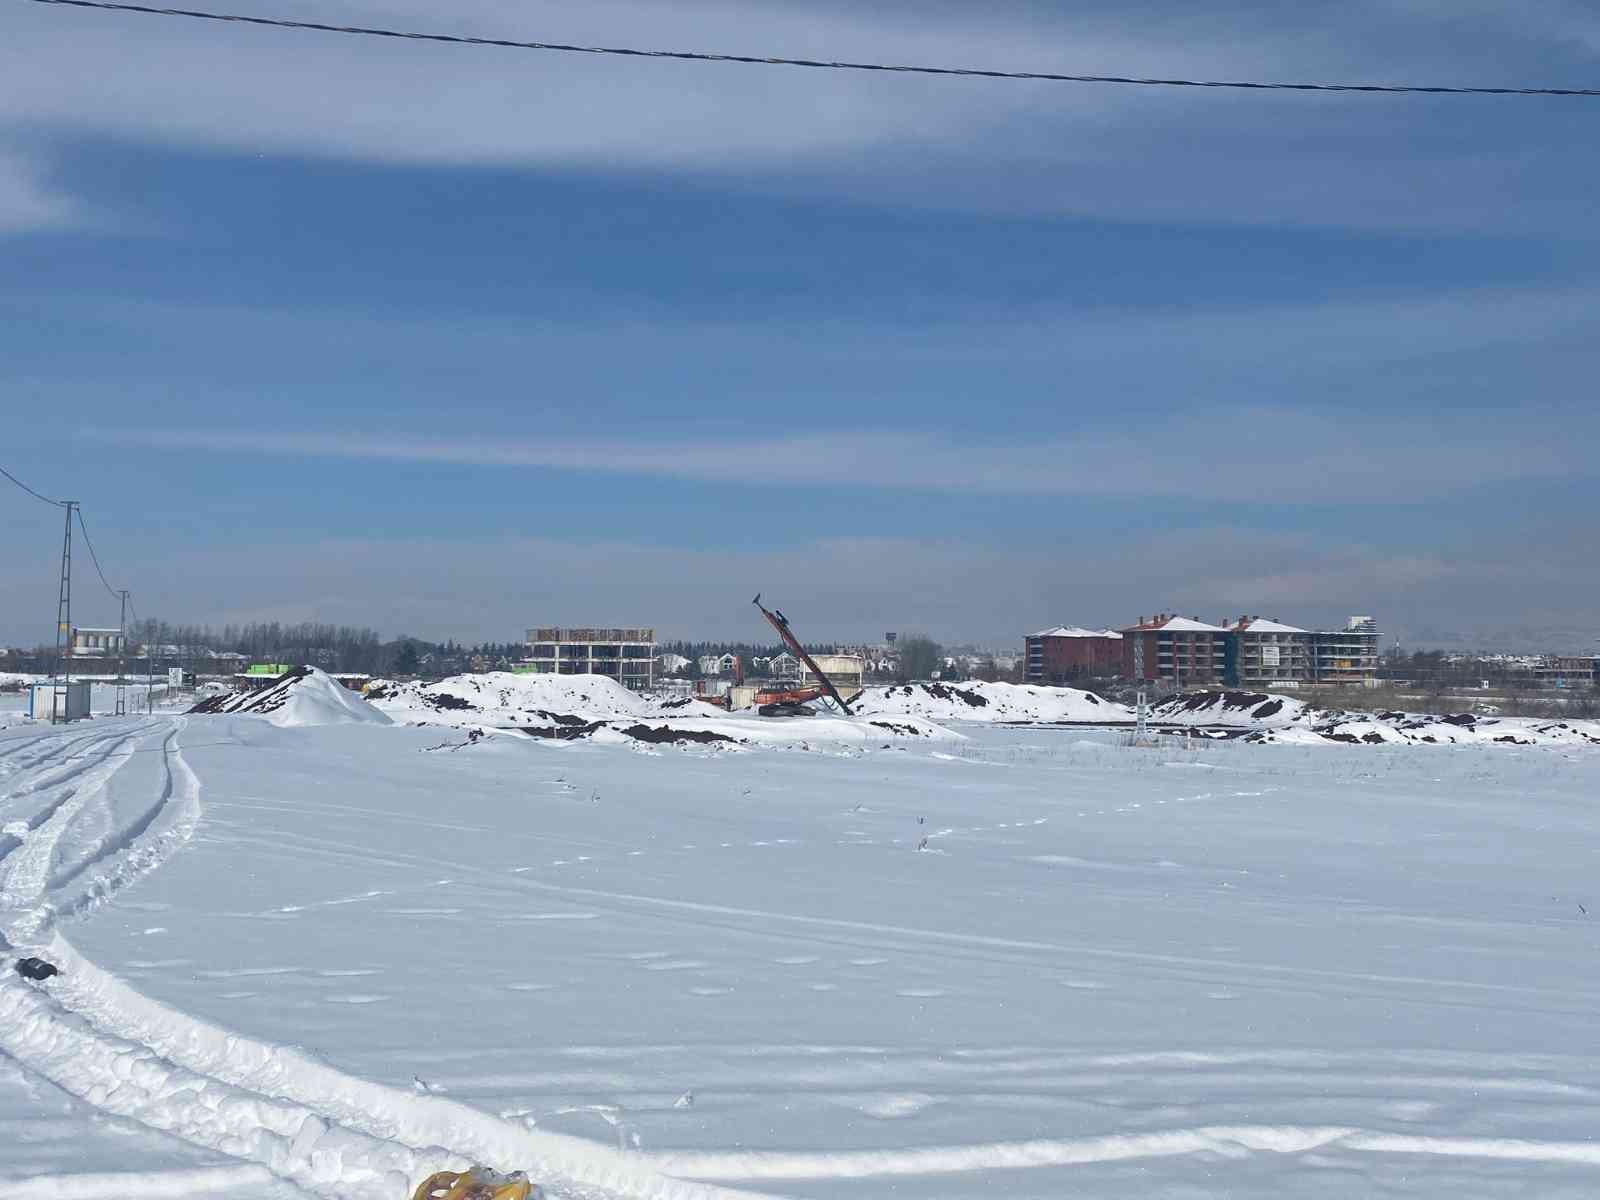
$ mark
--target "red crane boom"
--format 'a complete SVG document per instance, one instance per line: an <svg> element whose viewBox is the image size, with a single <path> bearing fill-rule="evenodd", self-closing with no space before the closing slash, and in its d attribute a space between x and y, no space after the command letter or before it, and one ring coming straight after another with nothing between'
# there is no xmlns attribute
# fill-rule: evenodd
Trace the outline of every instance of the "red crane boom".
<svg viewBox="0 0 1600 1200"><path fill-rule="evenodd" d="M817 665L793 634L786 617L779 611L768 610L762 603L759 592L753 602L777 632L784 643L817 678L823 691L836 703L845 714L850 715L851 709L827 676Z"/></svg>

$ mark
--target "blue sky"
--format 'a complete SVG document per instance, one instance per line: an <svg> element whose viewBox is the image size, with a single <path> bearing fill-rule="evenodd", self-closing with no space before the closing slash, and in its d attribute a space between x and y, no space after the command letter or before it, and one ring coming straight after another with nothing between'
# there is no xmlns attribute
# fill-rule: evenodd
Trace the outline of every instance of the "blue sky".
<svg viewBox="0 0 1600 1200"><path fill-rule="evenodd" d="M1597 324L1594 137L1600 101L1205 93L872 76L431 47L3 3L0 13L0 369L6 464L45 490L81 499L106 568L146 612L183 620L320 619L463 640L515 638L533 622L654 623L663 635L752 637L747 598L763 588L815 637L860 637L900 628L1001 645L1047 623L1119 623L1159 608L1318 622L1369 612L1409 641L1593 644ZM1588 5L1371 0L1296 14L1277 5L786 3L465 3L236 1L245 11L502 36L1040 69L1238 77L1593 86L1600 77L1600 19ZM49 638L58 536L49 509L0 492L0 642ZM84 619L113 615L80 575Z"/></svg>

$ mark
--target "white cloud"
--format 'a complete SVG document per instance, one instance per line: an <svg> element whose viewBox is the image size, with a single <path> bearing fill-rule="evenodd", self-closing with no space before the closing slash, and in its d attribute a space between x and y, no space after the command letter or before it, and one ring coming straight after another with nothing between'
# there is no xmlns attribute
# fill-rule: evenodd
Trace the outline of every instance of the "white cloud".
<svg viewBox="0 0 1600 1200"><path fill-rule="evenodd" d="M1586 190L1560 186L1573 164L1534 106L1507 129L1475 102L1215 93L843 73L443 46L20 5L9 16L0 64L7 91L6 121L22 127L240 152L422 165L548 166L706 173L730 186L855 195L880 203L1154 219L1372 227L1586 229ZM722 0L497 3L462 0L446 10L416 1L319 3L282 0L272 10L291 17L516 38L1014 68L1227 78L1420 78L1460 83L1463 59L1489 83L1519 82L1516 72L1542 69L1548 49L1582 37L1582 25L1559 22L1514 62L1494 57L1506 44L1498 21L1481 14L1443 44L1420 18L1381 3L1347 6L1338 22L1267 7L1238 6L1222 20L1181 5L1141 20L1112 5L877 7ZM1462 114L1470 113L1472 138L1460 137Z"/></svg>
<svg viewBox="0 0 1600 1200"><path fill-rule="evenodd" d="M929 330L857 329L812 341L804 327L682 322L536 329L496 322L414 322L319 313L207 312L183 323L220 347L242 329L241 347L293 347L296 359L350 361L366 343L405 347L409 371L450 378L461 366L539 359L550 369L569 360L593 377L595 361L623 343L652 364L703 353L726 365L757 359L768 377L792 372L824 389L832 371L870 360L892 377L898 363L978 382L991 370L1023 370L1029 391L1060 378L1058 420L1027 417L1025 435L1009 435L980 394L964 406L947 396L924 419L905 419L912 397L887 391L896 419L777 433L717 423L749 407L738 383L661 411L675 430L584 436L558 411L523 410L473 436L435 434L428 425L373 433L326 415L320 428L227 428L201 420L164 427L90 426L86 437L122 445L374 462L432 462L495 470L534 470L824 488L855 487L1001 495L1166 497L1204 501L1352 505L1428 502L1511 481L1596 479L1590 445L1597 423L1589 411L1525 397L1519 409L1454 407L1449 388L1479 372L1475 356L1489 348L1512 356L1523 379L1554 347L1589 346L1596 331L1592 287L1563 290L1482 290L1389 300L1225 311L1065 314ZM140 308L111 314L118 321L165 323L172 312ZM450 397L414 394L413 412L439 412ZM626 385L626 375L603 374L592 395ZM1159 395L1160 412L1125 400ZM532 440L524 432L535 415L544 433Z"/></svg>
<svg viewBox="0 0 1600 1200"><path fill-rule="evenodd" d="M1433 419L1395 418L1382 424L1290 409L1230 408L1212 412L1137 420L1124 431L1085 430L1009 442L908 431L838 430L791 435L666 437L546 438L525 441L424 436L377 436L356 431L320 432L202 429L112 430L96 436L119 444L303 458L441 463L489 469L523 469L833 489L843 487L1005 495L1166 497L1230 502L1366 504L1447 497L1503 481L1593 477L1594 467L1584 439L1560 438L1524 446L1510 456L1496 427L1438 427Z"/></svg>
<svg viewBox="0 0 1600 1200"><path fill-rule="evenodd" d="M60 230L82 224L85 214L81 203L52 186L44 167L33 158L0 146L0 235Z"/></svg>

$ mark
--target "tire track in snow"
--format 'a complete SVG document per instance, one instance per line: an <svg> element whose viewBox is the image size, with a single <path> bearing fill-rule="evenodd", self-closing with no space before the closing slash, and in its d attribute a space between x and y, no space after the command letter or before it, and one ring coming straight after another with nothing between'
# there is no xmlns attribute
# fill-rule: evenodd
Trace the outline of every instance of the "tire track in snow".
<svg viewBox="0 0 1600 1200"><path fill-rule="evenodd" d="M26 749L59 735L51 733L44 733L25 738L6 739L5 744L0 744L0 761L4 761Z"/></svg>
<svg viewBox="0 0 1600 1200"><path fill-rule="evenodd" d="M37 936L49 921L48 884L62 835L92 797L102 790L131 753L127 748L149 735L147 730L113 735L104 754L60 779L72 778L75 784L41 823L0 864L0 924L7 939L15 944Z"/></svg>
<svg viewBox="0 0 1600 1200"><path fill-rule="evenodd" d="M182 1200L199 1195L212 1196L231 1193L234 1189L261 1185L271 1182L271 1173L259 1166L179 1169L162 1173L139 1172L57 1173L9 1178L0 1176L0 1194L31 1196L115 1197L119 1200Z"/></svg>
<svg viewBox="0 0 1600 1200"><path fill-rule="evenodd" d="M823 1153L718 1153L657 1155L653 1159L663 1171L701 1179L755 1181L883 1178L1112 1163L1210 1152L1232 1158L1251 1153L1292 1155L1340 1149L1361 1153L1411 1154L1600 1166L1600 1143L1391 1134L1337 1126L1262 1126L1207 1127L1076 1139L961 1145L906 1150Z"/></svg>
<svg viewBox="0 0 1600 1200"><path fill-rule="evenodd" d="M404 1092L344 1074L293 1048L256 1041L169 1008L96 967L57 934L47 952L64 967L49 995L0 981L0 1047L72 1094L100 1107L214 1150L255 1162L303 1189L338 1200L393 1198L430 1172L483 1162L526 1169L554 1196L583 1200L731 1200L740 1193L665 1176L648 1161L576 1138L523 1128L456 1101Z"/></svg>
<svg viewBox="0 0 1600 1200"><path fill-rule="evenodd" d="M122 828L114 827L114 813L108 809L107 818L113 827L88 848L80 860L57 871L48 884L51 890L58 890L119 851L130 847L151 828L159 817L166 811L174 793L174 772L171 758L179 728L175 725L165 736L159 749L162 768L162 780L160 792L155 802L138 817Z"/></svg>
<svg viewBox="0 0 1600 1200"><path fill-rule="evenodd" d="M0 974L0 1049L69 1093L101 1109L261 1167L303 1189L334 1200L391 1200L430 1172L483 1162L528 1168L552 1196L583 1200L731 1200L741 1193L664 1176L646 1161L580 1139L524 1128L457 1102L403 1092L344 1074L294 1049L255 1041L166 1007L93 965L56 932L42 950L64 970L47 988L30 987L8 972ZM0 873L0 895L33 903L37 921L14 922L35 945L55 910L79 912L157 867L191 837L200 816L200 784L175 737L187 723L181 719L162 736L168 770L161 801L93 860L110 866L77 901L47 903L49 863L70 820L129 757L112 748L42 825L42 834L27 856ZM177 815L154 836L149 835L175 797ZM121 744L150 735L141 729Z"/></svg>
<svg viewBox="0 0 1600 1200"><path fill-rule="evenodd" d="M19 760L17 766L23 770L28 770L45 763L70 761L79 756L76 752L81 747L105 742L125 735L123 731L98 731L88 734L69 734L49 735L39 738L38 742L48 741L56 744L29 758ZM60 780L36 781L34 785L21 791L31 791L43 787L51 786ZM61 748L75 753L60 753Z"/></svg>

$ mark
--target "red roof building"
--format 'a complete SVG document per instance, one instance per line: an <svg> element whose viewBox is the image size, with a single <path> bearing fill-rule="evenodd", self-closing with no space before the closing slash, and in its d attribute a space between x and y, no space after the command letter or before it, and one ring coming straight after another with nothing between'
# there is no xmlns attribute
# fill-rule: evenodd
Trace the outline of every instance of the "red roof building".
<svg viewBox="0 0 1600 1200"><path fill-rule="evenodd" d="M1227 652L1230 631L1223 627L1172 614L1159 614L1122 630L1123 672L1127 677L1141 681L1160 681L1176 688L1224 682L1227 677Z"/></svg>
<svg viewBox="0 0 1600 1200"><path fill-rule="evenodd" d="M1114 631L1061 626L1025 637L1024 682L1031 684L1060 685L1086 679L1115 677L1123 671L1122 635Z"/></svg>

